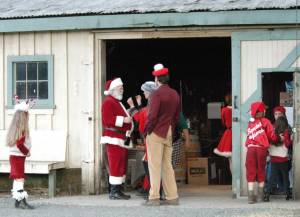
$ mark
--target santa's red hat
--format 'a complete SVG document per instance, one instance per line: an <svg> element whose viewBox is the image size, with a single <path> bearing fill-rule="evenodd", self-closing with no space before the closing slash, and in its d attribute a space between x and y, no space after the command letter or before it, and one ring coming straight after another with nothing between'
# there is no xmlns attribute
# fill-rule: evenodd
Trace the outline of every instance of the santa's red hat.
<svg viewBox="0 0 300 217"><path fill-rule="evenodd" d="M286 110L283 106L278 106L273 109L273 113L277 112L281 112L281 113L285 114Z"/></svg>
<svg viewBox="0 0 300 217"><path fill-rule="evenodd" d="M264 112L266 109L266 107L264 103L262 102L255 102L251 104L251 106L250 111L252 119L251 117L250 121L254 119L252 118L255 118L256 113L259 112Z"/></svg>
<svg viewBox="0 0 300 217"><path fill-rule="evenodd" d="M104 95L110 95L111 90L112 90L116 87L122 85L123 85L123 83L121 79L122 78L115 78L111 80L108 80L105 85L105 88Z"/></svg>
<svg viewBox="0 0 300 217"><path fill-rule="evenodd" d="M160 64L156 64L154 67L154 71L152 73L153 76L157 76L168 75L168 68L165 68L162 64L158 63Z"/></svg>

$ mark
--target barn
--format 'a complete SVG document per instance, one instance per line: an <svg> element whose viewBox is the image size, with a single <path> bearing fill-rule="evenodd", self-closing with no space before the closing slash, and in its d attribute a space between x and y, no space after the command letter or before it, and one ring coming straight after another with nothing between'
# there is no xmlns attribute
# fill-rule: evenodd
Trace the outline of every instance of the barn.
<svg viewBox="0 0 300 217"><path fill-rule="evenodd" d="M30 124L34 145L27 171L34 174L49 174L49 184L55 184L56 169L68 171L79 171L80 191L84 194L102 193L105 185L103 150L99 143L102 128L100 108L106 80L119 75L125 83L125 92L127 97L135 95L144 81L153 79L151 73L154 64L161 62L171 70L172 86L180 92L182 99L182 110L189 120L196 120L195 129L210 129L210 137L215 139L219 133L212 130L219 128L219 120L208 118L208 103L221 102L227 90L232 92L233 106L233 152L232 193L234 197L239 197L247 194L245 175L245 150L244 145L251 101L264 100L270 109L281 102L289 108L290 123L294 127L293 191L296 198L300 198L300 169L299 164L300 102L299 81L300 30L299 26L300 16L299 8L296 0L168 0L164 1L122 0L104 1L76 0L33 0L29 2L24 0L3 0L0 9L0 148L0 167L1 177L8 172L8 157L4 142L6 132L13 114L13 96L17 94L24 99L29 97L38 99L36 106L30 111ZM292 92L285 89L285 83L294 83ZM203 155L210 150L202 150Z"/></svg>

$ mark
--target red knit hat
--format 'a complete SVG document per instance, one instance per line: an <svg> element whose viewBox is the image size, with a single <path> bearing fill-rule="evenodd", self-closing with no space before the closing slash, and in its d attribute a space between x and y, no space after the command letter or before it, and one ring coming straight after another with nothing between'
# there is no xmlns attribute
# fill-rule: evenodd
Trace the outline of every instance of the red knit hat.
<svg viewBox="0 0 300 217"><path fill-rule="evenodd" d="M251 117L254 118L255 118L256 113L259 112L264 112L266 109L266 107L264 103L262 102L255 102L251 104Z"/></svg>
<svg viewBox="0 0 300 217"><path fill-rule="evenodd" d="M168 68L164 68L164 67L163 65L159 63L160 64L156 64L154 67L154 71L152 73L153 76L157 76L168 75Z"/></svg>
<svg viewBox="0 0 300 217"><path fill-rule="evenodd" d="M285 114L286 110L283 106L278 106L273 109L273 113L277 112L281 112L281 113Z"/></svg>
<svg viewBox="0 0 300 217"><path fill-rule="evenodd" d="M108 80L105 85L105 88L104 95L109 95L111 90L118 86L123 85L123 83L121 79L122 78L115 78L111 80Z"/></svg>

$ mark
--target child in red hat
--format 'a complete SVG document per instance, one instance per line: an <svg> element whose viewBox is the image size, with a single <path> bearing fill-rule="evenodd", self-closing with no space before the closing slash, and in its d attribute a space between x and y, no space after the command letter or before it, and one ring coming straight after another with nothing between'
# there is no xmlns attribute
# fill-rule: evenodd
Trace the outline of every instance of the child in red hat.
<svg viewBox="0 0 300 217"><path fill-rule="evenodd" d="M248 203L251 204L255 203L257 201L262 201L264 196L264 185L266 173L265 169L266 165L266 160L268 149L270 145L269 141L277 143L280 141L280 136L276 135L273 126L269 120L264 117L266 108L263 102L255 102L251 104L251 116L250 120L248 124L247 133L246 145L247 149L246 162L246 173L248 185ZM254 192L254 182L258 181L258 191L257 200Z"/></svg>
<svg viewBox="0 0 300 217"><path fill-rule="evenodd" d="M269 150L271 169L270 179L268 181L264 201L268 202L270 195L272 186L276 183L277 178L282 178L283 188L286 194L286 200L289 200L291 197L290 186L289 173L290 167L289 150L292 145L291 134L292 132L285 114L286 111L284 107L280 106L276 106L273 111L275 119L274 127L275 129L275 134L283 136L283 141L276 143L271 143Z"/></svg>

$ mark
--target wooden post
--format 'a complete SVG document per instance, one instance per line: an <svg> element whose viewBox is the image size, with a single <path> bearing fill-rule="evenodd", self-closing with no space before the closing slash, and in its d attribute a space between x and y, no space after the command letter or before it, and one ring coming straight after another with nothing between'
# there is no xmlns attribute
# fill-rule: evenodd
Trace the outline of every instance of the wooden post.
<svg viewBox="0 0 300 217"><path fill-rule="evenodd" d="M48 193L49 197L54 197L56 194L56 170L50 170L49 174L48 183Z"/></svg>

